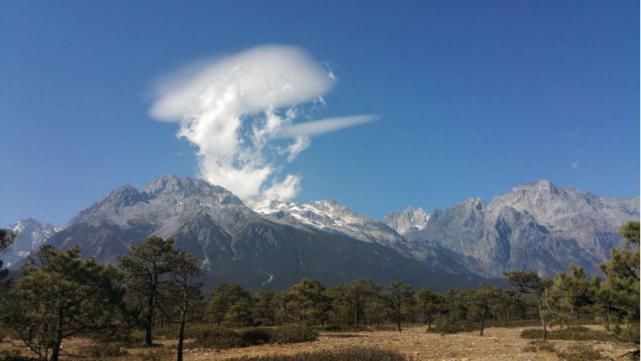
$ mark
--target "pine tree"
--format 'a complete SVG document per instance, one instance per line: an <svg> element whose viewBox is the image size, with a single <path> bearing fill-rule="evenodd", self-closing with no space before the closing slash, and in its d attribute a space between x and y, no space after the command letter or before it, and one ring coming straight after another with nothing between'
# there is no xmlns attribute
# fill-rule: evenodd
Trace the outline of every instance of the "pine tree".
<svg viewBox="0 0 641 361"><path fill-rule="evenodd" d="M505 274L512 286L519 295L533 295L537 304L539 316L543 332L543 340L547 340L547 327L545 315L544 298L544 292L551 284L550 280L543 279L533 272L523 271L506 272Z"/></svg>
<svg viewBox="0 0 641 361"><path fill-rule="evenodd" d="M208 315L211 321L215 322L219 326L223 323L230 325L241 326L246 326L252 324L252 301L251 294L240 286L236 284L223 284L215 289L209 302L208 309Z"/></svg>
<svg viewBox="0 0 641 361"><path fill-rule="evenodd" d="M416 295L418 305L422 314L422 318L424 323L428 326L428 330L431 330L433 321L434 321L438 314L442 312L443 303L444 301L442 297L430 291L430 290L425 289L419 291Z"/></svg>
<svg viewBox="0 0 641 361"><path fill-rule="evenodd" d="M103 335L118 325L123 293L119 285L122 276L118 270L110 266L105 267L97 264L93 258L86 261L80 260L80 251L78 247L65 251L59 251L50 246L46 245L41 248L36 257L23 267L23 275L16 283L10 293L9 311L4 315L4 322L13 328L26 345L43 360L57 361L60 356L61 346L64 339L81 333L92 332Z"/></svg>
<svg viewBox="0 0 641 361"><path fill-rule="evenodd" d="M279 299L281 307L281 312L286 320L312 324L322 324L326 322L330 304L324 288L318 281L307 279L303 279L283 293Z"/></svg>
<svg viewBox="0 0 641 361"><path fill-rule="evenodd" d="M399 282L392 282L387 288L387 293L394 320L397 325L397 328L400 333L402 331L401 326L403 315L404 307L409 303L413 303L413 291L411 286L405 283Z"/></svg>
<svg viewBox="0 0 641 361"><path fill-rule="evenodd" d="M273 290L266 288L260 288L253 296L253 319L260 324L263 325L273 326L276 322L276 294Z"/></svg>
<svg viewBox="0 0 641 361"><path fill-rule="evenodd" d="M605 326L623 341L639 343L639 320L640 316L639 305L639 222L629 222L622 226L620 233L625 238L625 246L620 249L613 249L611 260L601 265L605 278L599 291L599 302L606 313Z"/></svg>
<svg viewBox="0 0 641 361"><path fill-rule="evenodd" d="M194 304L198 302L201 298L201 285L198 278L201 274L199 264L196 258L179 250L174 255L172 262L172 300L176 305L178 312L178 319L179 329L177 349L177 361L183 361L183 354L186 324L193 319L194 309Z"/></svg>
<svg viewBox="0 0 641 361"><path fill-rule="evenodd" d="M130 255L121 257L119 261L120 268L124 271L127 291L128 296L143 314L144 319L142 321L145 327L145 344L150 348L153 344L153 330L158 311L158 307L163 305L170 298L172 289L171 275L174 270L173 262L177 253L173 246L175 241L155 236L151 236L138 246L132 247Z"/></svg>

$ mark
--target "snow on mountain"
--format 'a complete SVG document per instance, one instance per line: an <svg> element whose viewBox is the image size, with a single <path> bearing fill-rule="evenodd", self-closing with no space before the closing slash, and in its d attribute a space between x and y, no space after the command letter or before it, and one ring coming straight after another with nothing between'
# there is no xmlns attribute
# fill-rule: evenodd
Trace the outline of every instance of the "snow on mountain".
<svg viewBox="0 0 641 361"><path fill-rule="evenodd" d="M261 204L255 207L255 211L277 221L313 227L322 230L339 232L361 241L377 243L390 246L397 246L404 244L404 238L393 229L384 223L372 218L358 214L333 200L321 200L308 203L297 203L285 201L272 200Z"/></svg>
<svg viewBox="0 0 641 361"><path fill-rule="evenodd" d="M32 218L26 218L6 227L13 232L16 236L15 240L3 256L3 258L6 262L7 267L10 267L31 254L31 252L36 250L60 228L52 225L42 223Z"/></svg>

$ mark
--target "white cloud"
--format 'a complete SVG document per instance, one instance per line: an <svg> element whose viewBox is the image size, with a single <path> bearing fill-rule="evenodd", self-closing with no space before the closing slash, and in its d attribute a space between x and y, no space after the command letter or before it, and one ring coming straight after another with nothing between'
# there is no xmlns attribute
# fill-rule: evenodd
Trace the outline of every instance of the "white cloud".
<svg viewBox="0 0 641 361"><path fill-rule="evenodd" d="M253 48L230 56L202 61L183 68L161 79L154 88L155 98L149 110L151 116L160 121L176 122L181 125L177 136L187 139L196 146L199 155L201 176L210 182L227 188L245 200L261 196L273 198L288 199L294 197L300 189L300 176L288 174L279 176L284 164L291 161L311 144L309 137L372 121L373 116L352 116L295 124L295 120L301 116L299 106L306 103L324 104L323 95L331 89L336 79L334 74L318 65L301 49L288 46L271 45Z"/></svg>
<svg viewBox="0 0 641 361"><path fill-rule="evenodd" d="M299 176L290 174L286 176L284 180L274 183L268 188L263 192L262 196L267 199L273 199L286 200L290 199L294 197L299 193L300 189L300 182L301 178Z"/></svg>
<svg viewBox="0 0 641 361"><path fill-rule="evenodd" d="M282 138L291 138L303 136L313 136L320 135L338 130L363 124L370 122L376 119L376 116L370 115L354 115L356 116L351 116L331 118L307 122L303 123L284 127L277 133L277 137Z"/></svg>
<svg viewBox="0 0 641 361"><path fill-rule="evenodd" d="M296 137L294 142L289 145L286 150L285 153L289 162L293 161L299 154L310 146L310 141L309 137L300 135Z"/></svg>

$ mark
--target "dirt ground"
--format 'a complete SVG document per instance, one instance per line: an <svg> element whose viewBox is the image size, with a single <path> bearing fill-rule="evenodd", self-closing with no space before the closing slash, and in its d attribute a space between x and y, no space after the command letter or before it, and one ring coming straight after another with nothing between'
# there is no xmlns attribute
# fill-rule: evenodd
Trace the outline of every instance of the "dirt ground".
<svg viewBox="0 0 641 361"><path fill-rule="evenodd" d="M206 361L223 360L244 356L291 354L317 350L331 350L352 346L371 346L400 351L413 361L462 361L483 360L492 361L511 360L536 360L555 361L560 359L552 352L522 352L531 340L519 338L519 334L525 328L489 328L485 330L485 336L481 337L475 332L444 335L425 332L425 327L411 327L401 333L394 331L347 332L338 333L323 332L317 341L305 343L280 345L265 345L223 350L194 349L186 350L185 359L191 361ZM610 358L614 359L630 350L630 345L607 342L587 341L556 341L549 341L558 349L562 350L573 344L581 343L588 344L601 351ZM65 356L65 360L82 360L82 349L88 347L88 339L73 339L65 342L65 350L67 354L79 355L74 357ZM137 360L136 355L146 351L139 349L129 349L128 357L116 358L112 360ZM171 340L162 341L163 349L172 350L175 342Z"/></svg>
<svg viewBox="0 0 641 361"><path fill-rule="evenodd" d="M490 328L485 330L485 335L481 337L475 332L446 335L426 333L424 327L413 327L405 330L401 333L394 331L358 332L348 333L323 333L318 341L300 344L280 345L267 345L250 347L239 349L223 350L219 352L199 350L192 350L187 359L200 361L221 360L242 356L251 356L273 354L293 354L301 352L324 349L334 349L351 346L373 346L400 351L414 361L451 361L455 360L460 361L485 360L489 361L514 360L540 360L551 361L560 359L553 353L544 352L534 353L526 353L521 350L531 341L518 337L523 328ZM623 354L629 350L630 346L614 343L589 341L585 342L612 358ZM557 349L562 349L579 342L575 341L551 341Z"/></svg>

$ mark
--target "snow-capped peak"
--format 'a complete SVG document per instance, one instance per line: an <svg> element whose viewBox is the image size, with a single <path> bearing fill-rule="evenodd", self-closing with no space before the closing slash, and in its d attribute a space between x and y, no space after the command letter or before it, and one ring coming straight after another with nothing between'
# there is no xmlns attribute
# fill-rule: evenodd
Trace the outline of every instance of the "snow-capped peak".
<svg viewBox="0 0 641 361"><path fill-rule="evenodd" d="M262 202L254 207L255 211L281 222L296 223L318 229L335 231L363 241L386 244L402 242L403 238L391 228L381 222L366 216L360 215L333 200L321 200L304 203L297 203L286 201L273 200Z"/></svg>

